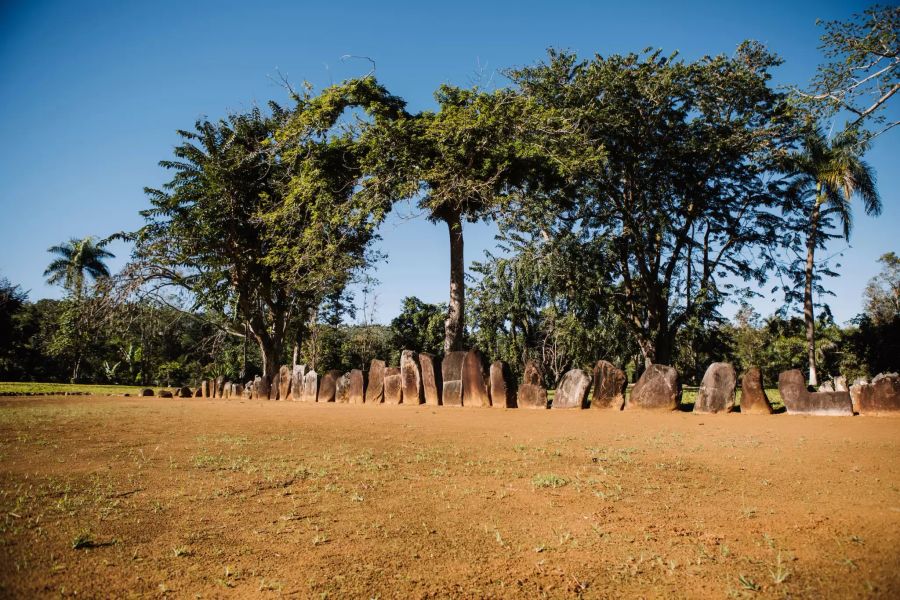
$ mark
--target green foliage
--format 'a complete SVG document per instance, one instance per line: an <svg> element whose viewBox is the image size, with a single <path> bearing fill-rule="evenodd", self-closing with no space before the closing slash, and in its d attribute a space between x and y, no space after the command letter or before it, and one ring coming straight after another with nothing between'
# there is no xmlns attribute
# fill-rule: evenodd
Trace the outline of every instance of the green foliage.
<svg viewBox="0 0 900 600"><path fill-rule="evenodd" d="M390 358L393 364L399 364L400 351L407 349L439 355L442 351L444 336L444 318L447 309L445 304L426 304L414 296L403 298L400 314L391 321L390 329L392 336L391 341L393 348Z"/></svg>
<svg viewBox="0 0 900 600"><path fill-rule="evenodd" d="M48 266L44 273L48 283L52 285L61 284L69 293L79 299L83 294L86 274L95 280L110 277L110 272L103 260L113 258L113 254L103 249L104 242L95 243L93 236L81 239L73 238L65 243L49 248L48 252L57 257Z"/></svg>

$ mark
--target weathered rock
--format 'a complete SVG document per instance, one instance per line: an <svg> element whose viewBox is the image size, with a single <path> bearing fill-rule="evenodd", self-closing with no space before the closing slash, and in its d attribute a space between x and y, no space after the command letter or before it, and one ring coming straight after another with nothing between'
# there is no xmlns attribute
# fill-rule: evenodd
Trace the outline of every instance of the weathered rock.
<svg viewBox="0 0 900 600"><path fill-rule="evenodd" d="M587 407L587 396L590 389L591 381L591 377L584 371L580 369L572 369L565 373L557 387L556 392L552 401L552 408L559 409L575 408L579 409Z"/></svg>
<svg viewBox="0 0 900 600"><path fill-rule="evenodd" d="M463 367L467 354L465 351L454 351L446 354L441 362L442 385L441 402L444 406L463 406Z"/></svg>
<svg viewBox="0 0 900 600"><path fill-rule="evenodd" d="M422 403L422 391L421 378L418 365L417 354L410 350L403 350L401 354L400 365L400 370L402 382L402 403L405 405L418 405Z"/></svg>
<svg viewBox="0 0 900 600"><path fill-rule="evenodd" d="M402 378L400 368L394 367L389 367L384 369L384 402L387 404L397 405L401 403L402 399Z"/></svg>
<svg viewBox="0 0 900 600"><path fill-rule="evenodd" d="M697 394L693 411L699 413L709 413L730 412L734 411L736 379L735 368L729 363L717 362L711 364L706 371Z"/></svg>
<svg viewBox="0 0 900 600"><path fill-rule="evenodd" d="M849 387L848 387L846 378L843 376L839 376L834 378L833 383L835 391L849 391Z"/></svg>
<svg viewBox="0 0 900 600"><path fill-rule="evenodd" d="M348 373L340 376L336 379L335 398L335 402L340 403L350 403L350 375Z"/></svg>
<svg viewBox="0 0 900 600"><path fill-rule="evenodd" d="M518 387L517 394L517 404L518 408L546 409L548 404L547 391L539 385L526 383Z"/></svg>
<svg viewBox="0 0 900 600"><path fill-rule="evenodd" d="M279 370L278 379L278 395L277 399L283 401L288 399L292 381L292 368L286 365L282 365Z"/></svg>
<svg viewBox="0 0 900 600"><path fill-rule="evenodd" d="M478 407L490 407L490 399L487 387L485 370L481 353L477 350L472 349L466 354L463 364L463 406Z"/></svg>
<svg viewBox="0 0 900 600"><path fill-rule="evenodd" d="M202 380L200 389L201 391L201 397L206 398L210 398L210 388L208 380Z"/></svg>
<svg viewBox="0 0 900 600"><path fill-rule="evenodd" d="M234 385L234 389L233 393L234 397L239 398L244 396L244 386L239 383L235 383L237 384L232 384Z"/></svg>
<svg viewBox="0 0 900 600"><path fill-rule="evenodd" d="M259 389L261 384L261 376L256 375L253 380L249 387L250 387L251 391L251 398L254 400L260 399L260 393Z"/></svg>
<svg viewBox="0 0 900 600"><path fill-rule="evenodd" d="M804 376L800 370L795 369L783 372L779 376L779 390L788 414L804 414L834 416L851 416L853 412L849 392L807 392Z"/></svg>
<svg viewBox="0 0 900 600"><path fill-rule="evenodd" d="M900 378L894 373L874 378L872 384L855 384L851 389L856 388L856 392L859 414L869 416L891 414L900 414Z"/></svg>
<svg viewBox="0 0 900 600"><path fill-rule="evenodd" d="M660 364L652 364L643 373L634 387L624 409L665 410L669 411L677 409L680 401L681 389L677 372L673 367Z"/></svg>
<svg viewBox="0 0 900 600"><path fill-rule="evenodd" d="M365 385L366 383L365 374L362 370L356 369L352 369L348 375L349 379L349 402L355 404L363 404L365 399Z"/></svg>
<svg viewBox="0 0 900 600"><path fill-rule="evenodd" d="M536 362L528 360L525 365L523 380L523 383L533 385L541 386L541 375L540 370Z"/></svg>
<svg viewBox="0 0 900 600"><path fill-rule="evenodd" d="M515 393L512 375L508 365L502 361L494 361L490 367L490 388L491 406L498 408L514 408L516 403L515 400Z"/></svg>
<svg viewBox="0 0 900 600"><path fill-rule="evenodd" d="M300 401L302 396L303 388L303 380L306 369L306 365L294 365L291 371L291 381L290 390L288 395L288 399L294 401Z"/></svg>
<svg viewBox="0 0 900 600"><path fill-rule="evenodd" d="M178 390L178 396L181 398L189 398L193 397L193 390L189 387L183 387Z"/></svg>
<svg viewBox="0 0 900 600"><path fill-rule="evenodd" d="M216 389L216 393L218 398L224 398L224 388L225 380L224 376L218 376L215 381Z"/></svg>
<svg viewBox="0 0 900 600"><path fill-rule="evenodd" d="M384 388L385 362L377 359L372 359L368 375L368 383L365 395L365 403L370 404L381 404L384 400Z"/></svg>
<svg viewBox="0 0 900 600"><path fill-rule="evenodd" d="M174 397L172 391L163 389L165 390L160 390L158 393L158 397L163 398L170 398Z"/></svg>
<svg viewBox="0 0 900 600"><path fill-rule="evenodd" d="M198 387L199 388L196 388L194 392L194 396L195 398L199 398L202 397L202 389Z"/></svg>
<svg viewBox="0 0 900 600"><path fill-rule="evenodd" d="M316 402L318 393L318 374L313 369L304 374L301 401L306 402Z"/></svg>
<svg viewBox="0 0 900 600"><path fill-rule="evenodd" d="M760 369L756 367L752 367L742 376L741 383L741 395L740 410L741 414L772 414L773 411L771 403L766 394Z"/></svg>
<svg viewBox="0 0 900 600"><path fill-rule="evenodd" d="M317 402L322 403L334 402L338 380L342 375L340 371L334 370L330 370L324 374L319 385L319 389L317 398Z"/></svg>
<svg viewBox="0 0 900 600"><path fill-rule="evenodd" d="M258 399L263 400L267 400L271 398L271 385L268 376L260 376L255 382L255 388L257 393Z"/></svg>
<svg viewBox="0 0 900 600"><path fill-rule="evenodd" d="M155 393L153 389L146 388L141 391L140 396L145 397L151 397L155 395Z"/></svg>
<svg viewBox="0 0 900 600"><path fill-rule="evenodd" d="M832 381L826 381L819 385L818 390L820 392L834 392L835 388Z"/></svg>
<svg viewBox="0 0 900 600"><path fill-rule="evenodd" d="M625 373L610 362L603 360L599 360L593 370L593 391L590 406L592 408L598 408L622 410L625 400L625 392L627 384L627 379Z"/></svg>
<svg viewBox="0 0 900 600"><path fill-rule="evenodd" d="M422 388L425 404L434 406L440 405L441 401L442 381L440 369L440 361L432 355L427 353L420 353L418 358L422 381Z"/></svg>

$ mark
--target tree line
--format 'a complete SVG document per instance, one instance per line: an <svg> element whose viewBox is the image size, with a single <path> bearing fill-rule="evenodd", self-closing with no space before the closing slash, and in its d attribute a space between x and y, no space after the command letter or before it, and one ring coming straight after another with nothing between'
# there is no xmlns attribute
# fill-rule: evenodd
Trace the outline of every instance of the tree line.
<svg viewBox="0 0 900 600"><path fill-rule="evenodd" d="M868 146L893 127L886 108L897 87L899 8L877 6L847 21L824 24L825 61L809 87L783 90L771 82L781 59L758 42L745 42L732 54L689 60L657 50L585 58L552 49L542 62L504 72L509 84L499 89L442 85L435 93L436 109L413 112L371 74L320 90L289 88L290 101L196 123L162 165L172 176L160 189L149 189L144 227L110 237L132 243L130 262L112 277L80 258L84 240L74 240L46 274L68 290L58 317L72 328L68 359L76 379L87 347L98 339L85 328L130 314L135 323L169 314L200 340L213 340L240 358L243 372L250 356L263 375L271 376L283 362L306 360L334 369L376 347L386 356L396 350L377 344L405 342L415 350L446 352L472 344L515 365L536 358L550 375L604 357L640 369L651 363L687 364L706 351L716 358L742 352L740 327L762 333L772 328L792 337L797 324L785 317L794 306L803 306L804 349L811 385L817 382L833 326L822 299L834 262L816 258L834 237L850 237L853 199L874 216L882 209L874 172L864 159ZM379 257L375 247L379 225L399 201L414 201L433 222L446 226L450 253L449 296L446 306L426 306L411 298L391 327L342 325L354 310L348 290ZM764 325L749 318L744 325L727 324L719 312L725 303L750 300L762 285L785 298L783 314ZM493 219L499 230L497 249L471 267L478 276L468 291L463 256L465 223ZM203 353L190 360L207 369L222 359ZM843 367L862 372L876 367L860 359ZM341 353L319 352L342 335ZM101 265L104 242L88 241ZM149 342L142 330L136 346L144 353ZM95 277L95 285L85 293L84 273Z"/></svg>

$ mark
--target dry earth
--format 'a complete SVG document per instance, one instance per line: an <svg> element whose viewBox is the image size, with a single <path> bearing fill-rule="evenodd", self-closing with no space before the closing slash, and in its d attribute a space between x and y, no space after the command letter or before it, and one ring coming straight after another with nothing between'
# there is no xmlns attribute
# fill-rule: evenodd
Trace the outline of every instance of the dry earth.
<svg viewBox="0 0 900 600"><path fill-rule="evenodd" d="M900 418L664 414L335 405L248 401L59 397L0 400L0 596L171 597L283 596L344 598L519 597L900 597Z"/></svg>

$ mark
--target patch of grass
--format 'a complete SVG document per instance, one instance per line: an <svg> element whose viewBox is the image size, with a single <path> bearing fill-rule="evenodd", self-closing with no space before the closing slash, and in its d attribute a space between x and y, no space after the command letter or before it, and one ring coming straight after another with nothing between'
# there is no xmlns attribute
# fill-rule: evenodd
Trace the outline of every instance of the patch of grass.
<svg viewBox="0 0 900 600"><path fill-rule="evenodd" d="M536 488L559 488L565 486L568 482L568 480L555 474L537 474L532 479L532 485Z"/></svg>
<svg viewBox="0 0 900 600"><path fill-rule="evenodd" d="M79 549L92 548L95 544L92 535L89 531L81 531L73 539L71 547L76 550Z"/></svg>
<svg viewBox="0 0 900 600"><path fill-rule="evenodd" d="M133 386L109 385L73 384L30 382L0 382L0 394L48 394L83 393L98 395L121 395L127 393L137 395L143 388Z"/></svg>

